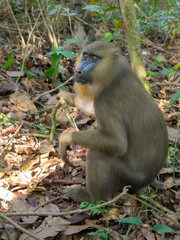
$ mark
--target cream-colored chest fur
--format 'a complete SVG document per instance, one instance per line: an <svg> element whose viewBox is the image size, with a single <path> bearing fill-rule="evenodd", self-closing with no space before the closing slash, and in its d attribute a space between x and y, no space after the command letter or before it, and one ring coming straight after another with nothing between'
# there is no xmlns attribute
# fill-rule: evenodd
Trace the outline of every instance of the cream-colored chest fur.
<svg viewBox="0 0 180 240"><path fill-rule="evenodd" d="M81 99L80 97L76 97L75 100L75 105L83 112L87 114L93 115L93 116L95 115L94 108L94 101L90 99Z"/></svg>

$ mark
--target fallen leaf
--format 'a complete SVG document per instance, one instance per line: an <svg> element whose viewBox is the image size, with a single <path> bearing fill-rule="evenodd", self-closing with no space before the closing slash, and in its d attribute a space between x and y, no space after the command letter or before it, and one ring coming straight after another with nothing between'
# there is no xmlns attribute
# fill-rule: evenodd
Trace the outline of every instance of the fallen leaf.
<svg viewBox="0 0 180 240"><path fill-rule="evenodd" d="M33 102L28 96L23 93L19 92L17 92L10 95L10 102L16 105L17 105L18 109L24 112L31 112L29 113L37 112L37 109Z"/></svg>

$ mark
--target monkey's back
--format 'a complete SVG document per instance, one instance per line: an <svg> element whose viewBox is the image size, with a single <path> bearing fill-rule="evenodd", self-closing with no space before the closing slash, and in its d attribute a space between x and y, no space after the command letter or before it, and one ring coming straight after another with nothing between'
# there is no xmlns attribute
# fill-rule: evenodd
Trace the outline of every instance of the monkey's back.
<svg viewBox="0 0 180 240"><path fill-rule="evenodd" d="M124 155L119 157L120 161L119 162L125 161L129 167L129 170L141 177L142 181L142 187L152 182L162 167L167 155L168 149L168 139L166 127L163 115L161 111L150 95L146 91L135 74L128 65L126 66L122 64L118 69L118 71L115 75L114 79L110 85L98 96L94 103L95 111L98 123L98 128L103 132L115 139L117 141L121 139L121 129L125 129L125 133L128 141L128 147L127 151ZM132 185L137 183L133 181ZM136 184L140 186L141 182Z"/></svg>

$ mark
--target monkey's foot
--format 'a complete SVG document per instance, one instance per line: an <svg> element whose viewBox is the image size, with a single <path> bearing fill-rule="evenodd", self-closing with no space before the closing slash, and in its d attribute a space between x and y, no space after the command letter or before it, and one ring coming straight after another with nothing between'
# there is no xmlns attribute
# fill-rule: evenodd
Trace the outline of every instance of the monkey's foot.
<svg viewBox="0 0 180 240"><path fill-rule="evenodd" d="M93 199L90 194L87 190L86 188L80 187L72 187L68 188L64 191L69 197L75 201L80 202L90 202L90 203L94 202Z"/></svg>

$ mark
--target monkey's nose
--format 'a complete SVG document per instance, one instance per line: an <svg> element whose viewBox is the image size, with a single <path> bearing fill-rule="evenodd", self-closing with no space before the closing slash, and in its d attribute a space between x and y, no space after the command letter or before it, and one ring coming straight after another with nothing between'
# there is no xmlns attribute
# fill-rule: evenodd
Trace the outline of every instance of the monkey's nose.
<svg viewBox="0 0 180 240"><path fill-rule="evenodd" d="M76 70L75 72L75 76L78 78L82 75L82 71L80 70Z"/></svg>

